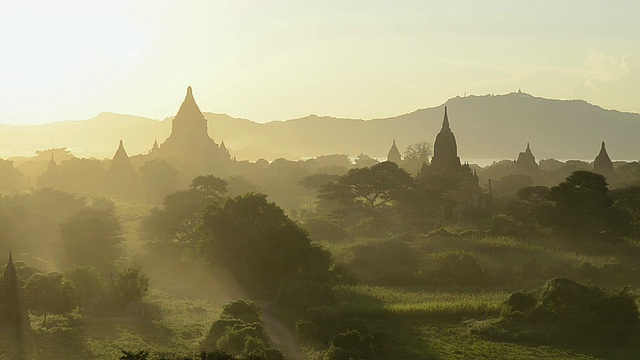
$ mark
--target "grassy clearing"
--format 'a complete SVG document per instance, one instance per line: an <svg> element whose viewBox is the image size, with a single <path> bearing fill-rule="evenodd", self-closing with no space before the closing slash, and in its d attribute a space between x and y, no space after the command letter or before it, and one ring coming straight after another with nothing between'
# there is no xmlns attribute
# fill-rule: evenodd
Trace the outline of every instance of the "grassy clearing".
<svg viewBox="0 0 640 360"><path fill-rule="evenodd" d="M162 292L152 291L145 302L143 317L140 313L140 309L134 309L125 316L89 316L84 319L74 318L69 320L53 319L47 327L40 326L41 318L33 319L32 324L33 331L30 343L29 359L116 359L121 355L121 350L138 350L145 349L154 353L165 353L188 354L197 351L198 345L213 321L218 317L221 310L221 306L203 300L178 298Z"/></svg>
<svg viewBox="0 0 640 360"><path fill-rule="evenodd" d="M509 295L505 292L481 291L475 292L468 289L458 289L392 288L377 286L358 285L356 286L340 286L335 289L339 305L343 310L356 317L371 318L394 316L404 316L413 318L458 319L474 316L486 316L499 314L501 303Z"/></svg>

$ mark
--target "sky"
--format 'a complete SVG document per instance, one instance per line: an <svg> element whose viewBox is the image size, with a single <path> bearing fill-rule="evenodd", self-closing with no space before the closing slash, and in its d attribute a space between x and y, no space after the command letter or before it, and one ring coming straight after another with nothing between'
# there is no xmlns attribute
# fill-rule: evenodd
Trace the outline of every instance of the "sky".
<svg viewBox="0 0 640 360"><path fill-rule="evenodd" d="M30 124L91 118L104 111L162 119L175 114L190 84L201 110L262 122L298 118L311 114L364 119L390 117L441 104L454 96L510 93L519 89L536 96L560 99L582 99L605 108L640 113L640 1L619 0L508 1L348 0L108 0L29 0L3 0L0 4L0 116L0 124Z"/></svg>

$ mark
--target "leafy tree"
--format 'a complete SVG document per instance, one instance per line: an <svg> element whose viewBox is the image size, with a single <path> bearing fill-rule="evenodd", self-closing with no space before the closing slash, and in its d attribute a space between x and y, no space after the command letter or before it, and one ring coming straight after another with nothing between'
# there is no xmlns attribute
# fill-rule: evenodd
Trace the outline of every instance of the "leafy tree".
<svg viewBox="0 0 640 360"><path fill-rule="evenodd" d="M570 238L604 239L610 241L616 241L622 236L628 233L630 221L628 214L618 209L613 207L613 200L610 196L604 176L588 171L574 171L566 180L551 188L547 196L556 206L554 226Z"/></svg>
<svg viewBox="0 0 640 360"><path fill-rule="evenodd" d="M18 169L13 166L13 161L0 159L0 192L4 192L17 191L21 186L22 179L23 175Z"/></svg>
<svg viewBox="0 0 640 360"><path fill-rule="evenodd" d="M0 224L0 234L13 228L15 237L5 238L9 240L13 239L15 244L20 248L12 247L12 249L25 253L31 253L45 258L54 251L51 244L60 244L59 223L72 214L80 210L86 206L86 200L78 196L48 188L27 193L4 197L0 206L10 215L10 219L0 220L0 222L6 221L6 228Z"/></svg>
<svg viewBox="0 0 640 360"><path fill-rule="evenodd" d="M431 144L423 141L421 141L408 146L404 153L403 165L402 166L406 171L414 176L416 175L423 165L429 163L429 158L433 153L433 149Z"/></svg>
<svg viewBox="0 0 640 360"><path fill-rule="evenodd" d="M68 269L65 273L65 278L75 287L76 303L81 314L83 314L85 305L89 303L97 303L104 291L104 285L99 273L94 267L82 266L78 266Z"/></svg>
<svg viewBox="0 0 640 360"><path fill-rule="evenodd" d="M387 161L368 168L354 169L349 170L347 174L340 177L334 182L327 183L320 191L319 198L330 200L337 200L346 205L368 208L380 208L388 205L404 196L413 184L411 176L405 171L399 168L397 164Z"/></svg>
<svg viewBox="0 0 640 360"><path fill-rule="evenodd" d="M141 301L142 299L148 291L149 285L149 280L147 276L140 273L140 268L129 268L123 271L118 272L116 282L115 280L115 285L122 299L126 303Z"/></svg>
<svg viewBox="0 0 640 360"><path fill-rule="evenodd" d="M298 184L308 189L317 190L328 184L328 183L336 181L340 177L337 175L321 173L310 175L305 177L298 182Z"/></svg>
<svg viewBox="0 0 640 360"><path fill-rule="evenodd" d="M161 203L165 196L175 191L177 186L178 176L178 172L175 167L163 160L154 159L144 163L140 169L142 176L142 187L146 190L145 199L148 203L156 204Z"/></svg>
<svg viewBox="0 0 640 360"><path fill-rule="evenodd" d="M144 236L151 241L168 243L176 242L182 250L187 250L195 252L198 238L198 227L201 222L203 209L212 204L220 205L223 201L227 182L220 178L209 175L194 178L188 189L175 192L165 197L162 208L154 208L143 221L141 229Z"/></svg>
<svg viewBox="0 0 640 360"><path fill-rule="evenodd" d="M600 345L623 344L633 340L636 335L638 325L640 324L638 310L633 297L628 291L607 291L592 285L583 285L567 278L553 278L533 291L513 293L505 303L505 309L499 322L487 330L494 333L520 340L541 340L548 343Z"/></svg>
<svg viewBox="0 0 640 360"><path fill-rule="evenodd" d="M275 294L285 279L298 277L327 276L331 257L326 251L311 243L307 233L285 215L283 210L275 204L267 201L264 194L248 194L227 200L222 208L211 206L205 211L203 226L205 233L202 246L203 256L211 263L230 271L242 285L251 290L264 292L271 295Z"/></svg>
<svg viewBox="0 0 640 360"><path fill-rule="evenodd" d="M43 320L42 325L46 324L47 315L52 314L65 314L70 312L74 307L74 289L70 282L65 279L61 273L52 272L45 275L40 273L34 274L26 283L25 288L29 309L38 314L43 314Z"/></svg>
<svg viewBox="0 0 640 360"><path fill-rule="evenodd" d="M72 158L61 163L58 169L61 183L64 185L64 190L76 193L83 193L94 192L98 190L102 190L106 173L102 162L94 158L89 159L85 158Z"/></svg>
<svg viewBox="0 0 640 360"><path fill-rule="evenodd" d="M517 191L516 198L506 207L506 213L511 217L530 229L536 226L541 226L546 227L553 226L554 222L554 210L553 203L547 198L550 190L547 186L528 186Z"/></svg>
<svg viewBox="0 0 640 360"><path fill-rule="evenodd" d="M74 214L61 224L60 228L65 264L69 266L93 266L105 274L113 268L113 264L118 252L117 246L121 241L121 223L114 212L103 208L85 208Z"/></svg>

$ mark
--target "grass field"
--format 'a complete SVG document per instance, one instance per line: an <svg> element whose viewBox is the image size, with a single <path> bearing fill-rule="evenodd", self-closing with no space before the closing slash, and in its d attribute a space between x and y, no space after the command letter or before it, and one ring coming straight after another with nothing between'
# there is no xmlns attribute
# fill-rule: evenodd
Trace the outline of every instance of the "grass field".
<svg viewBox="0 0 640 360"><path fill-rule="evenodd" d="M89 359L117 359L122 354L121 350L138 351L144 349L154 353L191 354L197 351L198 345L212 323L219 315L221 307L208 301L196 299L183 299L157 291L152 291L145 302L144 309L144 316L140 314L140 309L132 309L124 316L89 316L85 318L73 317L67 319L62 317L51 317L45 328L41 324L42 318L32 318L32 336L27 341L31 348L26 358L39 360L54 359L84 360Z"/></svg>

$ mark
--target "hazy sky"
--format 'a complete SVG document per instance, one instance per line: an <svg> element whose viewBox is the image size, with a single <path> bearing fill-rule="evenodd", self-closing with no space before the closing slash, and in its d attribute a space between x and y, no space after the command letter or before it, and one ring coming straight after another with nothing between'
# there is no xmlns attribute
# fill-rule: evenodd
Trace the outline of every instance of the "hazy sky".
<svg viewBox="0 0 640 360"><path fill-rule="evenodd" d="M354 118L387 117L437 105L454 96L466 94L508 93L519 88L533 95L560 99L581 98L606 108L640 112L640 1L591 0L533 1L321 0L210 0L188 1L160 0L57 0L2 0L0 10L0 123L24 124L90 118L105 110L160 119L175 114L189 84L202 110L262 121L302 117L311 113Z"/></svg>

